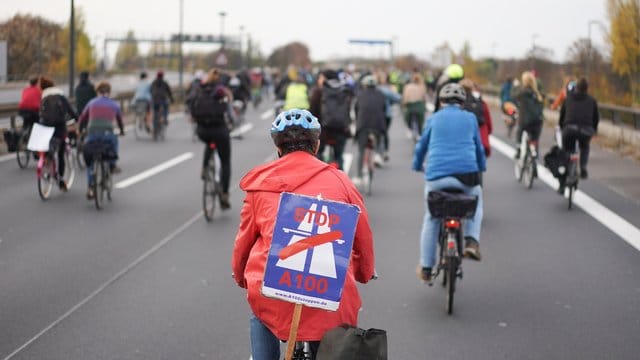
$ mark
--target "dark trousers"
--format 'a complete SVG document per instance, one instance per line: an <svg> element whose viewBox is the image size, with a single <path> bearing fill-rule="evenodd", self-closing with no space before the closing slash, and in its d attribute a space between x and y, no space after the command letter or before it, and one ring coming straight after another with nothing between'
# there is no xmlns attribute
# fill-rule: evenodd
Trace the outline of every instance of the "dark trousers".
<svg viewBox="0 0 640 360"><path fill-rule="evenodd" d="M567 134L563 133L562 140L563 150L573 153L575 152L576 144L577 142L579 147L580 153L580 166L581 170L586 170L587 165L589 156L590 148L590 144L591 136L587 136L582 134L577 133L573 133Z"/></svg>
<svg viewBox="0 0 640 360"><path fill-rule="evenodd" d="M386 129L385 134L384 132L383 137L384 151L387 152L388 152L389 148L389 129L391 124L392 118L390 117L385 117Z"/></svg>
<svg viewBox="0 0 640 360"><path fill-rule="evenodd" d="M209 143L215 143L221 164L221 183L223 193L229 193L229 187L231 171L231 149L229 132L226 127L216 128L206 128L198 126L197 130L197 134L200 140L204 142L205 144L203 160L203 168L207 166L213 154L213 149L210 148Z"/></svg>
<svg viewBox="0 0 640 360"><path fill-rule="evenodd" d="M327 146L333 147L333 159L330 159L330 161L335 161L340 169L343 170L343 155L347 140L346 134L342 133L335 132L335 133L326 134L325 136L321 136L320 143L317 155L319 159L323 160L323 154Z"/></svg>
<svg viewBox="0 0 640 360"><path fill-rule="evenodd" d="M26 130L30 131L33 124L34 123L39 121L39 115L38 111L26 110L19 110L19 114L23 119L23 131Z"/></svg>

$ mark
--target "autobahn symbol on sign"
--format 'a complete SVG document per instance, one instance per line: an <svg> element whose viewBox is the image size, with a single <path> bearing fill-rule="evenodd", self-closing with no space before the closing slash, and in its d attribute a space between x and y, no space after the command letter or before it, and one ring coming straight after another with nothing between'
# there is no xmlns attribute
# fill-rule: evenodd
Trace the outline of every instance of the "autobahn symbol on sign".
<svg viewBox="0 0 640 360"><path fill-rule="evenodd" d="M349 263L355 230L360 210L354 205L288 193L282 193L265 273L262 291L264 295L287 301L335 311L338 307Z"/></svg>

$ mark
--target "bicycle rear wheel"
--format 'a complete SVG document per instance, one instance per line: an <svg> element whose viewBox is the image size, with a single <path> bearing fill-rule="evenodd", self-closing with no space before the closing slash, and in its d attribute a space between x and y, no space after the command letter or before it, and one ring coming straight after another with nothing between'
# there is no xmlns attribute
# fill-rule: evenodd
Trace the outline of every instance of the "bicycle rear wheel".
<svg viewBox="0 0 640 360"><path fill-rule="evenodd" d="M215 180L215 170L211 165L207 167L206 173L206 177L203 183L203 193L202 198L203 210L205 218L208 222L212 222L215 211L215 204L217 199L218 191Z"/></svg>
<svg viewBox="0 0 640 360"><path fill-rule="evenodd" d="M134 129L134 134L136 139L140 139L142 137L142 133L145 131L144 126L144 115L139 114L141 113L136 112L135 116Z"/></svg>
<svg viewBox="0 0 640 360"><path fill-rule="evenodd" d="M31 155L31 151L27 150L27 136L28 132L24 132L20 137L16 151L16 156L19 167L23 169L27 167L30 160Z"/></svg>
<svg viewBox="0 0 640 360"><path fill-rule="evenodd" d="M573 196L575 187L574 185L570 185L568 191L569 191L568 198L568 210L571 210L572 208Z"/></svg>
<svg viewBox="0 0 640 360"><path fill-rule="evenodd" d="M67 185L67 189L70 189L74 181L75 177L76 168L77 160L76 160L72 150L70 149L69 151L65 151L65 159L64 157L66 167L65 172L63 179Z"/></svg>
<svg viewBox="0 0 640 360"><path fill-rule="evenodd" d="M514 169L514 174L517 181L520 182L522 181L524 174L525 163L526 159L517 159L515 160ZM526 156L526 154L521 154L521 156Z"/></svg>
<svg viewBox="0 0 640 360"><path fill-rule="evenodd" d="M53 186L55 182L55 162L50 160L47 155L44 154L40 156L45 156L44 162L42 168L37 171L39 171L39 175L37 179L38 192L42 200L47 200L51 193Z"/></svg>
<svg viewBox="0 0 640 360"><path fill-rule="evenodd" d="M447 300L446 309L448 314L451 315L453 311L454 297L458 266L457 259L451 256L447 262L445 273L447 280L446 286L447 288Z"/></svg>
<svg viewBox="0 0 640 360"><path fill-rule="evenodd" d="M535 169L534 169L536 165L534 159L529 156L527 156L526 160L525 158L525 163L523 167L523 179L524 177L525 184L528 189L531 189L534 181L535 175Z"/></svg>
<svg viewBox="0 0 640 360"><path fill-rule="evenodd" d="M104 164L101 158L99 157L93 160L93 172L94 176L93 180L94 200L97 209L99 210L103 208L104 204Z"/></svg>

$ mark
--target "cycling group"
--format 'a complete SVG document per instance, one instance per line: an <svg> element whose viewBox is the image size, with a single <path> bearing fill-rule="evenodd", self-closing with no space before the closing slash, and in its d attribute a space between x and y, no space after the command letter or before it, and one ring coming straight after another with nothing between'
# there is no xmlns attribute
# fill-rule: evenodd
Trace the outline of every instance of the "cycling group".
<svg viewBox="0 0 640 360"><path fill-rule="evenodd" d="M23 131L30 136L34 122L54 129L48 153L43 151L41 161L50 160L58 166L46 175L52 177L48 181L57 180L59 188L63 191L67 191L70 184L64 172L73 171L74 164L68 154L69 144L73 141L76 147L82 145L82 155L87 166L87 175L88 183L86 197L93 200L94 192L92 159L97 145L111 156L109 161L111 173L120 173L120 168L116 166L118 146L118 140L114 133L115 125L119 127L121 136L124 132L120 109L117 103L109 98L111 90L110 83L102 81L95 86L89 81L89 76L88 72L81 72L80 81L75 89L76 109L73 108L64 93L55 84L53 80L45 76L35 77L30 80L30 85L24 89L19 106L20 114L23 119ZM40 187L40 169L39 165L38 171ZM102 144L109 144L106 149ZM75 119L75 123L69 124Z"/></svg>
<svg viewBox="0 0 640 360"><path fill-rule="evenodd" d="M565 195L565 189L569 187L569 205L571 208L571 199L573 191L577 186L578 177L584 179L588 177L587 166L588 162L591 138L596 134L599 121L599 112L596 100L588 94L588 81L584 78L577 79L570 77L565 80L563 88L550 106L552 110L560 110L556 140L557 144L544 156L545 164L558 180L559 184L557 191L560 195ZM501 100L503 112L515 120L517 127L516 142L520 145L516 150L516 172L521 166L520 179L527 163L531 166L529 188L533 178L537 176L538 143L544 122L543 112L544 106L544 99L540 89L540 82L534 71L525 71L519 80L508 79L503 86L501 92ZM578 163L577 156L578 148L580 154Z"/></svg>
<svg viewBox="0 0 640 360"><path fill-rule="evenodd" d="M147 133L151 134L154 140L163 139L165 130L168 125L168 120L169 106L174 100L171 88L164 78L164 72L160 70L156 73L156 78L151 82L148 81L146 72L142 72L132 100L132 103L139 119L136 122L135 127L136 134L144 129Z"/></svg>

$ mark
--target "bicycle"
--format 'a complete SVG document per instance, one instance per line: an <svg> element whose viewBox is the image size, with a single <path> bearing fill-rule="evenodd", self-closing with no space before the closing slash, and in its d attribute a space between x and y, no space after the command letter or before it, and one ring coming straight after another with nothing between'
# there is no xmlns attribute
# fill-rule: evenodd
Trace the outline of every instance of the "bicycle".
<svg viewBox="0 0 640 360"><path fill-rule="evenodd" d="M27 128L23 128L19 136L16 146L16 156L17 162L20 168L23 169L27 167L32 155L32 151L28 150L27 147L31 130L31 126Z"/></svg>
<svg viewBox="0 0 640 360"><path fill-rule="evenodd" d="M568 210L572 209L573 200L573 196L578 187L579 177L578 169L579 159L579 152L578 145L576 142L574 152L570 153L569 162L567 166L567 171L566 175L565 186L568 190Z"/></svg>
<svg viewBox="0 0 640 360"><path fill-rule="evenodd" d="M167 120L164 114L162 105L158 104L154 105L154 109L152 125L152 136L154 141L163 140L165 139Z"/></svg>
<svg viewBox="0 0 640 360"><path fill-rule="evenodd" d="M222 187L220 183L219 162L217 155L217 147L215 143L212 142L207 145L213 152L206 167L203 182L202 202L204 215L207 222L211 222L213 219L215 208L216 198L221 196L222 192Z"/></svg>
<svg viewBox="0 0 640 360"><path fill-rule="evenodd" d="M65 139L65 143L62 145L58 139L53 138L50 143L49 151L38 151L38 161L36 169L37 183L38 193L42 200L47 200L51 193L54 184L59 180L59 176L57 172L57 155L59 146L65 146L65 151L64 160L66 165L65 174L62 179L65 183L68 190L72 185L75 178L75 164L71 147L68 138Z"/></svg>
<svg viewBox="0 0 640 360"><path fill-rule="evenodd" d="M519 149L519 157L516 159L514 169L516 179L519 183L524 179L528 189L532 188L533 182L537 175L537 140L530 140L528 132L525 129L522 133Z"/></svg>
<svg viewBox="0 0 640 360"><path fill-rule="evenodd" d="M111 162L117 159L116 155L113 151L111 143L104 141L96 141L91 143L91 147L90 151L91 157L91 173L93 180L90 186L93 191L95 205L97 210L101 210L104 206L104 200L105 194L109 202L113 199L111 196L113 184L111 170Z"/></svg>
<svg viewBox="0 0 640 360"><path fill-rule="evenodd" d="M434 280L443 272L442 282L442 286L447 289L446 311L450 316L453 312L454 297L456 286L456 279L463 279L463 271L461 266L463 255L463 250L462 241L464 237L461 220L471 218L475 215L478 200L476 196L472 196L464 194L461 189L453 188L439 190L429 192L427 201L430 213L433 217L441 220L440 230L438 238L439 250L439 258L437 266L432 274L432 278L429 286L433 285Z"/></svg>
<svg viewBox="0 0 640 360"><path fill-rule="evenodd" d="M372 193L372 187L373 175L375 166L374 161L374 156L376 147L377 139L375 134L373 131L369 130L367 137L367 142L364 148L362 170L362 179L363 189L369 197Z"/></svg>
<svg viewBox="0 0 640 360"><path fill-rule="evenodd" d="M142 133L149 133L148 127L146 123L146 118L147 112L149 105L148 101L144 100L136 100L134 104L133 103L134 109L134 134L136 139L142 138Z"/></svg>

